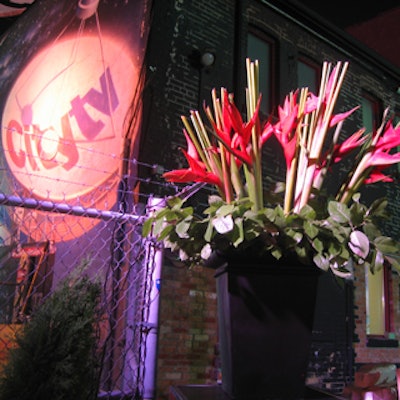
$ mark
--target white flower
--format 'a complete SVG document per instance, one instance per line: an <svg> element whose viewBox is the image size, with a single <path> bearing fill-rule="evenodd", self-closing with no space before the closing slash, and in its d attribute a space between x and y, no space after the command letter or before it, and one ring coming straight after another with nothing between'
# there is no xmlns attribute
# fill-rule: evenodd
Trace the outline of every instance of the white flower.
<svg viewBox="0 0 400 400"><path fill-rule="evenodd" d="M212 250L210 244L207 243L202 249L201 252L201 258L205 260L207 260L210 256L212 252Z"/></svg>
<svg viewBox="0 0 400 400"><path fill-rule="evenodd" d="M221 234L224 234L231 231L234 227L234 223L233 219L231 215L227 215L225 216L221 216L214 219L213 219L212 223L217 232Z"/></svg>
<svg viewBox="0 0 400 400"><path fill-rule="evenodd" d="M188 259L189 258L187 254L181 249L179 251L179 256L180 260L184 261Z"/></svg>
<svg viewBox="0 0 400 400"><path fill-rule="evenodd" d="M359 231L353 231L350 235L350 239L349 246L352 251L357 255L363 259L364 259L368 256L369 252L369 240L368 238L363 232Z"/></svg>

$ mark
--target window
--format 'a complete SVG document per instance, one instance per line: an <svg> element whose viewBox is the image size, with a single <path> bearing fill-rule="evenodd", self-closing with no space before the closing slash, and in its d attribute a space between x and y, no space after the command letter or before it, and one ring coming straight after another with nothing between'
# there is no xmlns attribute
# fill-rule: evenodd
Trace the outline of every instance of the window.
<svg viewBox="0 0 400 400"><path fill-rule="evenodd" d="M362 111L363 125L366 129L367 132L371 132L374 128L375 130L379 124L381 117L381 113L382 109L380 101L374 96L368 93L364 92L362 98Z"/></svg>
<svg viewBox="0 0 400 400"><path fill-rule="evenodd" d="M303 57L298 60L297 69L297 81L298 87L306 87L315 94L317 95L320 72L320 67L315 63Z"/></svg>
<svg viewBox="0 0 400 400"><path fill-rule="evenodd" d="M366 329L367 335L385 337L391 330L391 318L390 305L391 293L390 289L391 281L391 273L390 266L386 265L381 269L372 274L367 267L365 272L366 290ZM369 93L363 93L362 100L362 112L363 124L367 132L371 132L380 124L381 114L381 104L379 100Z"/></svg>
<svg viewBox="0 0 400 400"><path fill-rule="evenodd" d="M390 271L389 267L385 267L373 274L368 269L366 272L366 286L367 290L366 295L366 308L367 314L366 327L367 335L380 336L385 336L387 332L391 331L390 304L388 304L390 300L389 281L390 283Z"/></svg>
<svg viewBox="0 0 400 400"><path fill-rule="evenodd" d="M262 34L257 32L257 34L253 32L248 34L247 49L247 56L252 60L258 60L260 65L259 78L259 87L262 94L261 112L266 115L270 114L274 107L274 94L275 90L274 81L274 67L273 69L275 54L275 48L273 40Z"/></svg>

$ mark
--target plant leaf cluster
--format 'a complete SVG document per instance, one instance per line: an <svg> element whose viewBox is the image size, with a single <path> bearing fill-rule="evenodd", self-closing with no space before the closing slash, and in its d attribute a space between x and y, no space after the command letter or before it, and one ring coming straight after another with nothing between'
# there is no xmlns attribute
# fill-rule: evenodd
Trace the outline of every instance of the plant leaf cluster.
<svg viewBox="0 0 400 400"><path fill-rule="evenodd" d="M260 255L270 254L278 260L291 254L304 264L313 264L324 271L331 270L340 277L347 277L354 266L360 264L367 265L373 271L382 267L385 261L390 262L396 269L400 269L399 258L400 251L397 242L381 233L378 227L379 221L387 217L387 200L380 199L367 206L360 202L360 196L355 194L351 206L332 200L319 198L304 206L299 213L285 214L280 204L255 211L249 198L238 199L228 204L218 196L209 196L209 205L200 217L196 215L193 207L186 206L184 201L178 198L169 199L165 207L156 212L144 222L142 236L151 236L164 243L165 247L179 252L180 259L190 265L204 263L213 251L228 251L232 249L243 250L250 247Z"/></svg>

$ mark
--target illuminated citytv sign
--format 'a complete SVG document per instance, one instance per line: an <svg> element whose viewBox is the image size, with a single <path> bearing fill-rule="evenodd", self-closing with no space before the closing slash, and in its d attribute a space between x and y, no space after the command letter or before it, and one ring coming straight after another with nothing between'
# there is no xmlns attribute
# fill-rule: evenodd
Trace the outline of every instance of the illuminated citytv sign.
<svg viewBox="0 0 400 400"><path fill-rule="evenodd" d="M110 210L117 201L117 189L120 177L121 161L124 146L125 122L138 81L145 44L144 27L139 22L144 20L144 0L136 0L101 2L97 0L81 0L73 7L69 1L63 6L52 1L44 2L43 9L48 15L38 14L43 22L37 25L33 24L21 37L20 43L30 51L28 44L32 37L52 36L20 66L11 86L6 95L2 112L2 145L3 155L13 180L19 184L18 194L44 201ZM25 234L38 241L44 240L65 241L77 237L94 225L93 221L74 223L72 216L17 209L12 217ZM133 24L122 23L130 18ZM69 10L71 19L64 15ZM52 30L61 32L49 34Z"/></svg>
<svg viewBox="0 0 400 400"><path fill-rule="evenodd" d="M102 49L95 51L99 44L98 38L94 36L80 37L78 47L75 38L69 38L42 50L26 67L19 76L7 98L3 114L3 133L2 137L4 154L11 171L21 185L38 198L56 201L68 201L84 195L113 176L119 167L122 144L121 121L123 121L132 96L131 90L137 77L137 73L127 52L122 49L119 43L109 38L102 38Z"/></svg>

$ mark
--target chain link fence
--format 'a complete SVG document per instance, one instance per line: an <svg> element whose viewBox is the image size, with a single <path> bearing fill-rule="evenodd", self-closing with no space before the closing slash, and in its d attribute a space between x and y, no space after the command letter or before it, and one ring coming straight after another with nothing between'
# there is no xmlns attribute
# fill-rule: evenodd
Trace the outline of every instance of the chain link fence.
<svg viewBox="0 0 400 400"><path fill-rule="evenodd" d="M120 173L109 174L98 183L88 184L90 180L62 183L66 189L72 188L79 196L53 196L54 190L60 183L57 175L47 176L44 181L38 176L16 176L6 165L2 165L0 189L0 367L6 363L8 350L13 347L15 336L29 319L33 310L52 293L60 282L80 266L83 260L90 260L85 273L102 283L104 312L99 324L100 328L99 343L103 354L100 379L99 398L143 398L147 389L145 381L151 379L146 371L152 373L154 354L147 354L155 342L157 305L158 289L155 275L158 250L151 242L141 237L141 225L146 206L134 206L130 182ZM104 174L99 167L91 165L97 175ZM48 194L44 197L43 183ZM32 182L31 190L25 182ZM42 185L40 192L37 185Z"/></svg>

